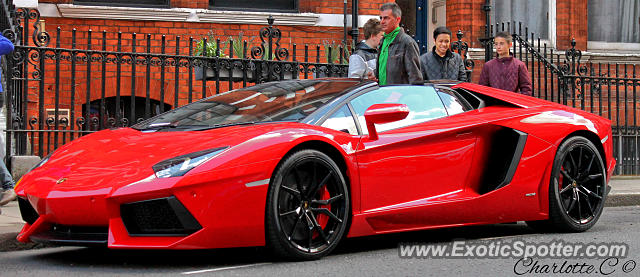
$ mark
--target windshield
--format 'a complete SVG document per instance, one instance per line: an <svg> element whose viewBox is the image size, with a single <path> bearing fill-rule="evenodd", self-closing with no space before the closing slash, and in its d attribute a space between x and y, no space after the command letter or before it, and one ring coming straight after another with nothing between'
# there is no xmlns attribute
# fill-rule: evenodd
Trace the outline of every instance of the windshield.
<svg viewBox="0 0 640 277"><path fill-rule="evenodd" d="M233 125L272 121L299 121L335 97L339 96L358 83L358 81L348 80L291 80L259 84L255 86L239 89L213 96L167 112L137 124L131 127L139 130L148 129L159 129L172 128L176 129L193 128L212 128Z"/></svg>

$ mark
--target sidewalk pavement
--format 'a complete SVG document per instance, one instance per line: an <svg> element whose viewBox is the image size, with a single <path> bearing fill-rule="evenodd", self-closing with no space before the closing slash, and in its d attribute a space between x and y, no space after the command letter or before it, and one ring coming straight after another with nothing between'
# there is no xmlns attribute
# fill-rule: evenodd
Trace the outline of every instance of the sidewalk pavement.
<svg viewBox="0 0 640 277"><path fill-rule="evenodd" d="M46 247L46 245L34 243L25 244L17 242L16 237L24 224L24 222L21 217L17 200L1 207L2 213L0 216L0 252ZM612 188L607 198L605 205L609 207L614 206L631 206L640 205L640 177L635 176L633 177L616 177L612 178L610 184Z"/></svg>

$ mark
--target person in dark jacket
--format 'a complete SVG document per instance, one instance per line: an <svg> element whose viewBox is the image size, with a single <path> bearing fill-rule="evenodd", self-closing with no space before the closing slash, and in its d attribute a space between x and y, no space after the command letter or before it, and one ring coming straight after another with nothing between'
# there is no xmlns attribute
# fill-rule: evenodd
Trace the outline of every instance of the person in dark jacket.
<svg viewBox="0 0 640 277"><path fill-rule="evenodd" d="M467 76L463 61L460 55L450 50L451 32L448 28L441 26L435 29L433 33L433 37L435 41L435 45L431 51L424 54L420 57L420 65L422 72L422 76L425 81L429 80L446 79L452 80L467 81Z"/></svg>
<svg viewBox="0 0 640 277"><path fill-rule="evenodd" d="M526 65L521 61L511 55L509 51L512 46L512 38L510 34L506 32L501 32L495 35L494 42L496 50L498 56L484 64L480 77L479 84L532 96L532 85L530 76Z"/></svg>
<svg viewBox="0 0 640 277"><path fill-rule="evenodd" d="M373 77L373 72L376 67L376 62L378 54L377 49L384 34L382 31L379 19L373 18L367 21L363 27L365 39L356 45L356 49L349 59L348 78L359 78L361 79Z"/></svg>
<svg viewBox="0 0 640 277"><path fill-rule="evenodd" d="M4 205L8 203L13 200L15 200L17 196L13 188L15 183L4 162L0 162L0 181L1 189L0 206ZM0 55L5 55L11 53L14 49L13 43L6 38L0 34ZM2 82L0 82L0 96L3 101L5 97L2 85ZM2 75L1 66L0 67L0 76Z"/></svg>
<svg viewBox="0 0 640 277"><path fill-rule="evenodd" d="M382 4L380 9L382 30L385 32L384 39L380 48L375 74L379 81L379 85L396 84L423 84L423 79L420 71L419 54L419 49L417 44L414 39L403 31L399 26L402 13L400 7L394 2Z"/></svg>

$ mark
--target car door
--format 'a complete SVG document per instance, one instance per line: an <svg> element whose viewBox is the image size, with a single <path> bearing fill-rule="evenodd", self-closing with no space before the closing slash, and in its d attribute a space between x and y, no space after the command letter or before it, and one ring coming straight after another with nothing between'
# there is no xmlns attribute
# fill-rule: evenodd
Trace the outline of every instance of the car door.
<svg viewBox="0 0 640 277"><path fill-rule="evenodd" d="M431 86L386 86L359 96L350 102L364 133L356 153L360 176L362 209L364 213L387 212L400 209L421 206L427 204L432 200L445 199L463 194L467 177L472 164L476 139L473 129L464 128L459 115L451 121L445 103L447 103L451 113L463 112L465 108L456 108L451 99L444 102L435 88ZM411 112L405 119L395 122L376 125L379 136L379 140L370 140L367 134L364 112L369 106L379 103L397 103L406 104Z"/></svg>

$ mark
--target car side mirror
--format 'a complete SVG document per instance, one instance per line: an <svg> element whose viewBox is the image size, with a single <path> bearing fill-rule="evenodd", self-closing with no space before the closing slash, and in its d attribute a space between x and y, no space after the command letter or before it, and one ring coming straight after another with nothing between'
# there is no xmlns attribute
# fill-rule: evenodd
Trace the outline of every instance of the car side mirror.
<svg viewBox="0 0 640 277"><path fill-rule="evenodd" d="M371 106L366 110L364 115L369 135L370 140L378 140L378 135L374 124L380 124L393 122L401 120L406 118L409 113L409 109L407 105L403 104L386 103L384 104L375 104Z"/></svg>

